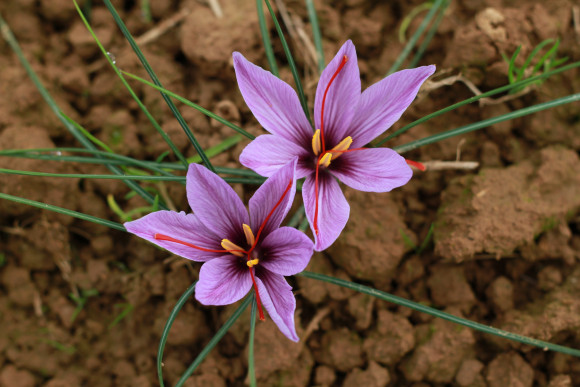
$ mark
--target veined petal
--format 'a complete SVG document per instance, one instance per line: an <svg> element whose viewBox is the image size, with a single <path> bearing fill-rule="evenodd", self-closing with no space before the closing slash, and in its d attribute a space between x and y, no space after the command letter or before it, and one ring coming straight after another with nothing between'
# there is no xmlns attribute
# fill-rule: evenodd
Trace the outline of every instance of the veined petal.
<svg viewBox="0 0 580 387"><path fill-rule="evenodd" d="M306 178L302 191L305 211L315 238L315 243L314 250L321 251L329 247L338 237L345 226L349 217L350 207L343 194L338 183L334 177L328 173L321 173L319 176L319 199L318 220L317 218L319 232L317 236L314 227L314 218L316 202L315 189L315 178L313 175Z"/></svg>
<svg viewBox="0 0 580 387"><path fill-rule="evenodd" d="M291 340L297 342L299 341L295 327L294 314L296 307L296 301L291 287L286 281L283 276L263 270L257 271L256 281L262 304L267 311L271 318L283 334Z"/></svg>
<svg viewBox="0 0 580 387"><path fill-rule="evenodd" d="M349 134L353 137L353 148L364 146L391 127L414 100L421 86L427 78L435 72L435 66L431 65L396 72L367 88L362 94L356 110L355 116L351 123L351 130Z"/></svg>
<svg viewBox="0 0 580 387"><path fill-rule="evenodd" d="M202 223L222 239L238 240L245 237L243 233L243 224L249 224L249 219L247 211L241 200L230 186L221 178L204 167L193 162L189 167L186 179L186 188L188 201L195 214Z"/></svg>
<svg viewBox="0 0 580 387"><path fill-rule="evenodd" d="M299 157L296 172L296 179L304 177L312 172L312 167L307 164L307 160L311 160L311 152L293 142L279 136L271 135L261 135L245 147L240 156L240 163L246 167L251 169L262 176L270 176L297 156Z"/></svg>
<svg viewBox="0 0 580 387"><path fill-rule="evenodd" d="M369 148L346 153L333 165L332 173L343 183L357 190L371 192L388 192L407 183L412 176L412 170L407 164L404 158L395 151L388 148Z"/></svg>
<svg viewBox="0 0 580 387"><path fill-rule="evenodd" d="M194 214L185 214L185 212L162 211L158 211L149 214L137 220L124 223L125 228L130 232L159 246L179 256L195 261L203 262L224 255L224 253L217 253L207 252L190 247L174 242L155 239L155 234L162 234L199 247L214 250L222 250L220 243L220 238L201 223Z"/></svg>
<svg viewBox="0 0 580 387"><path fill-rule="evenodd" d="M199 280L196 286L195 293L196 299L204 305L224 305L231 304L241 299L248 293L252 286L252 279L249 270L245 264L239 262L239 258L230 255L213 259L207 262L201 267L199 275Z"/></svg>
<svg viewBox="0 0 580 387"><path fill-rule="evenodd" d="M238 52L233 52L234 67L239 88L246 103L260 124L269 132L299 144L305 145L309 144L313 131L305 115L295 91L287 84L269 72L249 62Z"/></svg>
<svg viewBox="0 0 580 387"><path fill-rule="evenodd" d="M263 183L254 194L249 201L250 225L256 237L262 224L267 220L261 234L262 239L272 231L278 228L290 209L295 195L296 185L295 171L297 162L297 156L294 159L281 168Z"/></svg>
<svg viewBox="0 0 580 387"><path fill-rule="evenodd" d="M349 135L348 131L361 95L361 84L356 52L355 48L352 41L348 40L341 48L322 73L316 91L314 110L314 117L316 129L320 129L321 123L321 118L322 102L325 91L332 77L339 67L341 62L346 54L347 59L346 63L329 88L324 107L323 132L326 145L331 147L337 144L345 137Z"/></svg>
<svg viewBox="0 0 580 387"><path fill-rule="evenodd" d="M260 265L264 268L274 273L286 276L297 274L305 269L311 259L313 252L313 242L302 232L294 228L288 227L282 227L269 234L264 240L261 245L261 250L264 254L264 258L260 260Z"/></svg>

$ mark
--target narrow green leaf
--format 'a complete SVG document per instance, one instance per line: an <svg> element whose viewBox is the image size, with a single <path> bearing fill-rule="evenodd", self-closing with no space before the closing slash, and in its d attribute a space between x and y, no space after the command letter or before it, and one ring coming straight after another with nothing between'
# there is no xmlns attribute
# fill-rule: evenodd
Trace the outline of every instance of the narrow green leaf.
<svg viewBox="0 0 580 387"><path fill-rule="evenodd" d="M210 148L206 151L206 155L210 158L216 156L237 144L243 138L239 135L235 135L226 139L220 143ZM200 163L202 160L198 154L194 156L187 159L188 163ZM214 171L215 173L215 168Z"/></svg>
<svg viewBox="0 0 580 387"><path fill-rule="evenodd" d="M443 4L438 12L437 17L427 32L427 33L422 41L408 67L409 68L413 68L417 66L420 60L423 56L432 39L437 31L440 24L442 20L445 15L447 9L451 2L451 0L444 0Z"/></svg>
<svg viewBox="0 0 580 387"><path fill-rule="evenodd" d="M404 17L399 28L398 36L400 43L404 43L406 39L405 35L408 28L411 23L415 17L419 15L421 12L429 10L433 5L433 1L427 1L421 4L420 4L412 9L408 15Z"/></svg>
<svg viewBox="0 0 580 387"><path fill-rule="evenodd" d="M424 252L432 238L433 233L434 231L435 225L436 224L432 223L425 238L421 244L416 251L417 254L420 255Z"/></svg>
<svg viewBox="0 0 580 387"><path fill-rule="evenodd" d="M46 89L32 68L30 64L24 55L17 41L8 26L0 14L0 32L16 54L19 60L25 69L28 75L45 101L57 117L64 125L67 129L82 145L88 149L96 149L95 145L81 133L60 114L61 110ZM126 184L135 191L147 201L152 202L154 198L141 187L136 183L132 181L127 181ZM113 165L106 165L112 172L118 174L124 174L121 170ZM77 10L79 9L77 4Z"/></svg>
<svg viewBox="0 0 580 387"><path fill-rule="evenodd" d="M553 39L546 39L535 47L529 55L524 63L521 68L523 70L518 73L518 78L517 76L516 81L520 81L522 79L526 69L530 66L531 62L533 59L542 48L553 41Z"/></svg>
<svg viewBox="0 0 580 387"><path fill-rule="evenodd" d="M107 8L113 17L117 25L139 59L141 63L153 81L157 86L162 87L162 84L137 44L127 27L112 4L110 0L104 0ZM203 149L197 140L179 111L170 98L165 93L161 92L163 98L175 117L206 167L215 173L215 171ZM146 5L149 9L149 0L142 0L142 6ZM172 150L175 152L172 146Z"/></svg>
<svg viewBox="0 0 580 387"><path fill-rule="evenodd" d="M262 37L263 44L268 62L270 67L271 72L277 77L279 77L279 72L270 38L270 36L264 14L262 0L256 0L256 5L259 24L260 29Z"/></svg>
<svg viewBox="0 0 580 387"><path fill-rule="evenodd" d="M386 142L395 137L424 122L465 105L475 102L481 99L493 96L504 92L508 92L514 88L527 86L537 81L549 78L549 77L574 68L580 67L580 61L573 63L540 75L536 76L511 84L506 85L469 98L425 116L407 125L374 144L374 147L380 147Z"/></svg>
<svg viewBox="0 0 580 387"><path fill-rule="evenodd" d="M163 356L164 350L168 337L172 325L178 314L189 298L193 295L197 281L195 281L181 296L172 310L164 327L159 344L158 348L156 366L157 364L157 370L159 383L160 387L164 387L163 374Z"/></svg>
<svg viewBox="0 0 580 387"><path fill-rule="evenodd" d="M264 0L270 13L270 15L275 25L278 35L280 39L294 79L300 102L303 109L308 120L311 122L311 120L308 107L303 89L294 60L280 25L274 12L272 8L269 0Z"/></svg>
<svg viewBox="0 0 580 387"><path fill-rule="evenodd" d="M312 29L313 35L313 39L317 54L318 64L318 68L320 74L325 69L325 64L324 52L322 44L322 37L318 20L316 9L313 0L305 0L309 18Z"/></svg>
<svg viewBox="0 0 580 387"><path fill-rule="evenodd" d="M249 305L253 298L251 296L244 298L244 300L238 308L230 318L224 324L216 334L204 348L184 373L174 387L182 387L185 382L191 375L201 363L205 358L223 337L234 323L240 316Z"/></svg>
<svg viewBox="0 0 580 387"><path fill-rule="evenodd" d="M114 153L110 147L109 147L103 142L94 136L87 130L71 118L67 116L64 112L61 111L60 114L78 130L87 138L91 141L98 147L109 153Z"/></svg>
<svg viewBox="0 0 580 387"><path fill-rule="evenodd" d="M389 75L397 71L408 56L428 25L435 14L439 9L444 0L436 0L435 2L419 26L417 30L409 40L401 53L391 67L387 73Z"/></svg>
<svg viewBox="0 0 580 387"><path fill-rule="evenodd" d="M579 93L524 108L505 114L454 129L418 140L392 148L400 153L404 153L422 146L438 142L446 139L490 126L497 123L521 117L530 114L569 103L580 101L580 93Z"/></svg>
<svg viewBox="0 0 580 387"><path fill-rule="evenodd" d="M248 373L249 383L250 387L256 387L256 382L254 352L254 343L255 333L256 317L257 305L256 298L254 293L252 297L251 319L250 324L249 342L248 365Z"/></svg>
<svg viewBox="0 0 580 387"><path fill-rule="evenodd" d="M521 343L555 351L579 357L580 355L580 350L550 343L498 329L493 327L462 318L441 311L376 289L356 283L322 274L305 271L297 275L308 278L315 279L357 291L397 305L407 307L419 312L423 313L473 329Z"/></svg>
<svg viewBox="0 0 580 387"><path fill-rule="evenodd" d="M133 74L124 71L120 71L125 75L160 91L193 108L201 112L209 117L214 119L219 122L229 127L248 138L252 140L256 138L255 137L243 129L208 110L162 87L160 87L148 81Z"/></svg>
<svg viewBox="0 0 580 387"><path fill-rule="evenodd" d="M187 165L185 158L166 133L161 127L137 95L124 77L122 73L118 68L111 58L109 54L100 41L84 16L75 0L73 0L79 14L85 26L95 41L97 45L108 62L125 87L132 97L137 103L139 107L153 126L172 150L178 159L185 165Z"/></svg>
<svg viewBox="0 0 580 387"><path fill-rule="evenodd" d="M85 220L98 224L122 231L126 231L123 225L119 223L100 218L86 214L75 211L52 205L19 197L3 193L0 193L0 199L4 199L42 209L47 210L74 217L78 219Z"/></svg>

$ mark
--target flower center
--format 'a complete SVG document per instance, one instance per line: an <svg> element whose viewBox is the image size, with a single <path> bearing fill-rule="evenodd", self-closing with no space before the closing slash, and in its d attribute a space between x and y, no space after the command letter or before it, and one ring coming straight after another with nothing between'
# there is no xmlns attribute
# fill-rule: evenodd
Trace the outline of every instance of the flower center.
<svg viewBox="0 0 580 387"><path fill-rule="evenodd" d="M239 246L227 239L222 239L221 244L223 250L205 248L158 233L153 234L155 239L173 242L206 252L223 253L230 253L235 256L240 257L247 256L246 264L249 270L256 295L256 299L259 315L259 319L263 321L265 320L258 288L255 279L254 266L258 265L259 259L254 257L253 253L257 245L262 232L275 211L280 205L292 186L293 180L291 179L282 195L260 226L256 235L254 235L249 225L243 224L242 226L249 249L245 250Z"/></svg>

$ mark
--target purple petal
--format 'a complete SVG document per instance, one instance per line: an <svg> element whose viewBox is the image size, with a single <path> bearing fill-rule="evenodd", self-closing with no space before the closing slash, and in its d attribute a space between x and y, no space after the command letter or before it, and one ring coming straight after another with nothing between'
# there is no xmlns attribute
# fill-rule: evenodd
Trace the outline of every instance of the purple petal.
<svg viewBox="0 0 580 387"><path fill-rule="evenodd" d="M293 160L281 168L263 183L258 189L249 201L250 221L250 226L257 239L260 227L264 224L264 227L260 235L262 239L274 230L278 228L290 209L295 195L296 187L295 171L297 162L296 156Z"/></svg>
<svg viewBox="0 0 580 387"><path fill-rule="evenodd" d="M221 178L204 167L200 165L192 163L189 167L186 179L186 188L188 201L195 214L202 223L222 239L238 240L240 236L243 238L243 231L242 224L249 224L248 213L241 200L230 186Z"/></svg>
<svg viewBox="0 0 580 387"><path fill-rule="evenodd" d="M195 291L196 299L204 305L224 305L231 304L241 299L248 293L252 286L252 280L247 266L240 260L244 259L228 255L221 258L216 258L204 263L200 270L199 279Z"/></svg>
<svg viewBox="0 0 580 387"><path fill-rule="evenodd" d="M263 176L270 176L297 156L299 157L296 174L297 179L302 178L311 173L311 168L306 164L306 160L311 160L311 155L312 151L304 149L303 147L281 137L273 135L261 135L245 147L240 156L240 161L242 165L253 170L257 173Z"/></svg>
<svg viewBox="0 0 580 387"><path fill-rule="evenodd" d="M313 135L313 131L306 117L298 99L296 92L287 84L270 73L246 60L239 52L233 52L233 60L239 89L246 103L258 121L268 132L282 137L298 144L309 144Z"/></svg>
<svg viewBox="0 0 580 387"><path fill-rule="evenodd" d="M353 139L352 148L362 147L387 130L395 122L400 118L402 114L413 101L424 81L435 72L435 66L431 65L396 72L369 87L363 92L357 107L355 116L351 123L351 135Z"/></svg>
<svg viewBox="0 0 580 387"><path fill-rule="evenodd" d="M329 247L338 237L345 226L349 216L350 208L344 196L336 179L328 173L322 172L319 177L319 200L318 223L319 232L317 236L314 227L315 201L315 179L314 175L306 178L302 189L305 211L315 238L315 243L314 250L321 251Z"/></svg>
<svg viewBox="0 0 580 387"><path fill-rule="evenodd" d="M203 262L224 255L224 253L218 253L206 252L174 242L155 239L155 234L162 234L187 243L203 248L215 250L224 250L220 245L221 239L203 225L194 214L185 214L185 212L162 211L158 211L149 214L137 220L130 222L124 223L125 228L130 232L159 246L175 254L194 261Z"/></svg>
<svg viewBox="0 0 580 387"><path fill-rule="evenodd" d="M296 306L296 301L291 287L286 281L283 276L263 270L262 275L258 274L256 277L256 281L261 301L263 306L267 311L271 318L283 334L291 340L296 342L300 341L295 330L294 314Z"/></svg>
<svg viewBox="0 0 580 387"><path fill-rule="evenodd" d="M386 192L406 184L412 176L412 170L407 164L404 158L395 151L388 148L368 148L362 150L345 153L335 161L337 167L332 169L332 173L343 183L357 190L371 192Z"/></svg>
<svg viewBox="0 0 580 387"><path fill-rule="evenodd" d="M288 227L283 227L274 231L265 238L259 249L264 253L264 258L261 259L259 263L262 267L274 273L286 276L297 274L305 269L308 264L313 253L313 242L303 233L294 228Z"/></svg>
<svg viewBox="0 0 580 387"><path fill-rule="evenodd" d="M320 130L321 122L321 116L322 102L325 91L332 77L337 70L345 54L348 60L333 82L328 91L325 103L324 110L323 130L326 146L332 148L347 136L350 135L349 130L350 124L355 113L355 109L359 101L361 93L361 84L355 47L349 39L341 48L333 59L324 70L320 78L316 91L314 111L315 127Z"/></svg>

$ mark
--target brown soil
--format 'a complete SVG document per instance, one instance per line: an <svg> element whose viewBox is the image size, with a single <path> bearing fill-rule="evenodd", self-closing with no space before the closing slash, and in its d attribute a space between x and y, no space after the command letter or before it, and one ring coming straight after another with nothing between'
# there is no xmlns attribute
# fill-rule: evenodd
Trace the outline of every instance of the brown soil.
<svg viewBox="0 0 580 387"><path fill-rule="evenodd" d="M343 235L330 250L314 255L309 270L356 281L481 322L580 349L579 256L580 246L580 124L577 104L560 107L422 148L407 156L417 160L454 160L459 146L462 160L480 161L482 168L473 172L448 171L417 173L408 185L389 194L361 193L346 189L353 213ZM156 386L155 357L162 328L177 299L197 277L199 266L179 259L137 238L90 223L0 200L0 386ZM256 369L259 386L544 386L559 387L580 385L580 361L572 357L531 348L481 334L335 286L300 277L292 280L297 296L297 327L301 343L290 343L270 321L256 324ZM151 161L168 149L102 58L68 0L0 1L0 10L20 42L26 55L64 112L120 153ZM205 3L193 0L151 1L152 22L144 18L138 1L115 1L130 30L139 37L185 9L192 11L182 22L143 46L145 54L166 87L258 134L262 132L238 93L231 61L232 50L267 68L253 0L221 1L224 16L219 20ZM501 56L522 45L519 64L544 39L560 37L560 56L580 61L578 20L573 18L574 0L541 1L511 0L454 0L421 64L435 63L439 69L462 74L483 91L505 84L507 67ZM356 44L364 87L380 79L403 49L396 37L401 20L422 0L382 2L363 0L316 0L327 60L347 38ZM5 41L0 39L0 149L79 146L46 105ZM111 194L125 211L145 205L139 198L125 199L128 188L121 182L104 180L54 179L0 175L0 191L118 221L106 200ZM174 324L165 352L164 372L167 383L173 384L237 306L204 307L193 300L186 304ZM495 105L465 107L414 128L390 143L395 145L562 96L580 92L580 71L559 74L518 99ZM249 315L247 311L185 385L192 386L241 386L246 384ZM144 74L104 6L94 1L91 23L121 69ZM435 110L472 96L462 83L425 91L392 130ZM196 154L157 91L135 83L135 90L180 149L188 156ZM215 145L235 133L185 106L181 112L204 148ZM2 168L68 173L108 173L104 167L7 158L0 158ZM313 59L291 38L298 67L305 71L305 88L312 105L317 77ZM303 0L285 1L296 26L311 34ZM177 209L188 210L183 186L173 182L164 186ZM213 159L215 165L239 166L237 159L247 140ZM414 248L424 240L432 223L435 238L420 255ZM280 41L273 39L279 63L286 63ZM85 296L86 302L79 314L72 296ZM247 199L255 187L234 186ZM292 83L289 67L281 66L281 77ZM417 29L420 19L412 21L410 31Z"/></svg>

